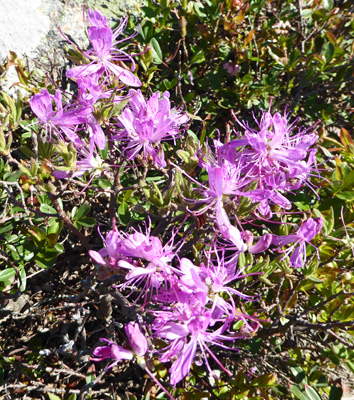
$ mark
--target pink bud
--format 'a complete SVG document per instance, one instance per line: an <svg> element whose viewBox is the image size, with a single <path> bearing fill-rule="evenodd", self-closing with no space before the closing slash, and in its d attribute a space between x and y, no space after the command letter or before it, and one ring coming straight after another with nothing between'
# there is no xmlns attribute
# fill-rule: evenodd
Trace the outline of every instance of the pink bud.
<svg viewBox="0 0 354 400"><path fill-rule="evenodd" d="M268 249L270 245L272 242L272 235L268 233L262 236L255 245L251 245L248 249L249 253L254 254L260 253L263 252Z"/></svg>
<svg viewBox="0 0 354 400"><path fill-rule="evenodd" d="M142 356L146 353L148 346L147 340L141 331L137 323L130 322L129 324L125 326L125 330L128 340L133 352L138 356Z"/></svg>

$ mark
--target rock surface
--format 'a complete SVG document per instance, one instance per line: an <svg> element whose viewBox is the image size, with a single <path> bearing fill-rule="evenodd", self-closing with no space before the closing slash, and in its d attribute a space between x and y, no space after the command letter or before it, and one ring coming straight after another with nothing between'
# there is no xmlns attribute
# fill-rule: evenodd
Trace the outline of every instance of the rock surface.
<svg viewBox="0 0 354 400"><path fill-rule="evenodd" d="M58 30L58 25L64 33L80 47L85 47L89 44L84 30L83 15L83 4L86 3L89 8L97 9L114 20L118 20L128 12L134 13L136 5L142 5L145 0L27 0L0 0L0 63L4 61L9 51L13 51L21 58L27 56L31 59L39 60L49 57L58 57L58 49L62 53L59 57L63 57L62 49L65 40ZM15 70L11 68L6 72L6 76L1 77L0 85L2 89L8 90L14 82L18 81Z"/></svg>

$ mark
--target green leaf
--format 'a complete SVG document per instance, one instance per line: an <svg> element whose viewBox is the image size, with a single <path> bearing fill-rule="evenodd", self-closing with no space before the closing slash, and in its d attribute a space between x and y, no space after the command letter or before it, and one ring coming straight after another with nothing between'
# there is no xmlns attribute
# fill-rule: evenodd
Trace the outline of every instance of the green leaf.
<svg viewBox="0 0 354 400"><path fill-rule="evenodd" d="M337 187L334 193L335 196L344 189L354 184L354 170L352 170L344 176L343 181L340 185L341 186ZM342 170L340 168L336 168L336 171L340 174ZM340 180L340 176L339 175L337 179Z"/></svg>
<svg viewBox="0 0 354 400"><path fill-rule="evenodd" d="M334 222L335 220L333 207L331 206L329 210L329 212L326 218L325 219L326 226L328 234L331 233L334 227Z"/></svg>
<svg viewBox="0 0 354 400"><path fill-rule="evenodd" d="M79 224L85 227L92 227L96 225L96 220L94 218L90 217L84 217L79 220Z"/></svg>
<svg viewBox="0 0 354 400"><path fill-rule="evenodd" d="M306 279L313 283L318 284L323 283L323 280L320 279L315 277L316 276L310 275L306 277Z"/></svg>
<svg viewBox="0 0 354 400"><path fill-rule="evenodd" d="M24 268L23 267L20 271L21 284L20 289L21 292L25 291L26 287L26 283L27 281L26 276L26 272Z"/></svg>
<svg viewBox="0 0 354 400"><path fill-rule="evenodd" d="M119 205L118 210L118 217L120 221L123 225L127 225L131 220L131 214L130 212L128 203L125 201L124 201Z"/></svg>
<svg viewBox="0 0 354 400"><path fill-rule="evenodd" d="M57 215L57 213L55 209L51 206L48 204L41 204L40 209L40 211L44 213Z"/></svg>
<svg viewBox="0 0 354 400"><path fill-rule="evenodd" d="M199 18L203 19L207 17L207 15L200 10L204 7L203 6L202 4L199 0L198 2L194 2L194 8L196 13Z"/></svg>
<svg viewBox="0 0 354 400"><path fill-rule="evenodd" d="M252 379L251 385L260 387L271 386L275 384L277 376L278 375L270 373L258 377L253 380Z"/></svg>
<svg viewBox="0 0 354 400"><path fill-rule="evenodd" d="M54 394L49 392L50 393L47 393L49 400L62 400L62 399Z"/></svg>
<svg viewBox="0 0 354 400"><path fill-rule="evenodd" d="M57 253L60 254L64 251L64 246L62 244L58 243L54 246L54 247Z"/></svg>
<svg viewBox="0 0 354 400"><path fill-rule="evenodd" d="M302 14L303 17L306 18L310 17L312 15L313 11L313 9L311 8L307 8L309 9L303 9L301 14Z"/></svg>
<svg viewBox="0 0 354 400"><path fill-rule="evenodd" d="M299 382L301 382L305 380L306 375L304 371L299 365L294 365L296 366L291 366L290 369L292 373L296 378Z"/></svg>
<svg viewBox="0 0 354 400"><path fill-rule="evenodd" d="M325 56L326 61L327 65L332 59L335 51L335 46L331 43L326 43L323 47L323 49L322 49Z"/></svg>
<svg viewBox="0 0 354 400"><path fill-rule="evenodd" d="M152 48L154 61L157 64L159 64L163 62L163 55L160 46L158 42L155 38L152 38L150 42L151 50Z"/></svg>
<svg viewBox="0 0 354 400"><path fill-rule="evenodd" d="M263 282L268 286L273 286L273 283L267 278L263 275L261 275L260 274L259 279Z"/></svg>
<svg viewBox="0 0 354 400"><path fill-rule="evenodd" d="M141 181L140 183L143 191L145 195L151 203L158 207L162 207L164 204L164 200L162 194L160 190L154 181L152 181L152 187Z"/></svg>
<svg viewBox="0 0 354 400"><path fill-rule="evenodd" d="M96 377L97 376L93 373L87 373L85 376L85 380L87 385L88 384L94 381Z"/></svg>
<svg viewBox="0 0 354 400"><path fill-rule="evenodd" d="M242 252L239 254L238 263L239 269L241 270L245 267L246 263L246 258L244 252Z"/></svg>
<svg viewBox="0 0 354 400"><path fill-rule="evenodd" d="M13 230L14 228L14 221L8 221L8 222L0 227L0 235L2 235L8 232Z"/></svg>
<svg viewBox="0 0 354 400"><path fill-rule="evenodd" d="M57 257L57 253L55 249L46 249L38 253L35 259L36 262L39 267L45 269L51 268L55 263Z"/></svg>
<svg viewBox="0 0 354 400"><path fill-rule="evenodd" d="M343 200L352 201L354 200L354 192L352 191L344 191L337 194L336 193L336 197L337 197Z"/></svg>
<svg viewBox="0 0 354 400"><path fill-rule="evenodd" d="M40 245L41 242L46 240L46 233L42 230L36 226L32 225L27 230L27 231L34 241L37 246Z"/></svg>
<svg viewBox="0 0 354 400"><path fill-rule="evenodd" d="M348 366L350 370L354 373L354 362L350 361L351 360L346 360Z"/></svg>
<svg viewBox="0 0 354 400"><path fill-rule="evenodd" d="M333 0L323 0L323 4L324 8L326 8L328 10L332 10L333 8L334 3Z"/></svg>
<svg viewBox="0 0 354 400"><path fill-rule="evenodd" d="M61 231L63 227L63 221L56 218L51 218L49 221L47 230L47 234L51 234L54 233L59 234Z"/></svg>
<svg viewBox="0 0 354 400"><path fill-rule="evenodd" d="M328 245L321 245L319 248L319 252L321 259L325 259L326 260L330 258L335 256L335 249L332 247Z"/></svg>
<svg viewBox="0 0 354 400"><path fill-rule="evenodd" d="M15 269L11 267L12 268L7 268L0 272L0 282L8 281L10 279L16 274L16 270Z"/></svg>
<svg viewBox="0 0 354 400"><path fill-rule="evenodd" d="M113 185L113 181L106 179L99 179L97 184L98 184L99 187L105 190L112 187Z"/></svg>
<svg viewBox="0 0 354 400"><path fill-rule="evenodd" d="M53 248L56 244L58 239L58 233L49 233L46 238L47 244L49 248Z"/></svg>
<svg viewBox="0 0 354 400"><path fill-rule="evenodd" d="M85 203L81 205L75 214L74 218L73 219L77 220L81 220L81 218L86 216L89 213L90 209L89 205ZM81 221L80 222L81 224Z"/></svg>
<svg viewBox="0 0 354 400"><path fill-rule="evenodd" d="M343 182L344 188L354 184L354 170L353 170L346 175L345 176Z"/></svg>
<svg viewBox="0 0 354 400"><path fill-rule="evenodd" d="M318 394L312 387L305 384L305 391L307 395L310 400L322 400L320 396Z"/></svg>
<svg viewBox="0 0 354 400"><path fill-rule="evenodd" d="M7 179L8 182L14 182L18 180L18 179L22 174L22 172L20 171L15 171L17 172L13 172Z"/></svg>
<svg viewBox="0 0 354 400"><path fill-rule="evenodd" d="M340 133L340 137L341 141L344 146L347 151L348 149L348 145L352 145L354 144L350 134L345 128L341 128Z"/></svg>
<svg viewBox="0 0 354 400"><path fill-rule="evenodd" d="M294 394L297 399L302 400L310 400L308 396L300 390L297 386L293 385L291 385L290 388L291 392Z"/></svg>
<svg viewBox="0 0 354 400"><path fill-rule="evenodd" d="M194 54L190 62L190 65L195 64L201 63L205 61L205 56L203 51L199 51L198 53Z"/></svg>

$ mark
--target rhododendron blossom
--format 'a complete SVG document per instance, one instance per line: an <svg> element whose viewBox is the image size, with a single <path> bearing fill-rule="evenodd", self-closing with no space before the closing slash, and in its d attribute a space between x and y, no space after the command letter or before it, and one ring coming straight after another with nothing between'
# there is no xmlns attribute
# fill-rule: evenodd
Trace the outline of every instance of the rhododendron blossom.
<svg viewBox="0 0 354 400"><path fill-rule="evenodd" d="M89 115L93 112L91 106L63 107L61 91L57 90L53 96L45 88L39 93L35 94L30 100L30 105L32 110L38 118L40 123L45 129L45 134L44 141L51 141L53 133L60 138L62 138L62 133L77 147L82 146L83 142L76 133L76 126L87 123Z"/></svg>
<svg viewBox="0 0 354 400"><path fill-rule="evenodd" d="M168 92L164 92L161 98L159 92L155 93L149 100L145 100L140 90L136 91L130 90L131 97L129 102L129 106L125 108L117 119L119 129L113 138L119 140L124 144L124 151L127 155L128 159L134 159L138 153L142 150L145 157L150 155L155 163L161 167L166 167L166 163L164 157L164 152L160 144L164 140L177 139L180 135L179 129L182 125L187 123L189 119L187 115L182 113L178 110L171 108Z"/></svg>
<svg viewBox="0 0 354 400"><path fill-rule="evenodd" d="M212 311L204 308L197 303L196 305L180 304L171 312L159 312L153 326L155 337L163 338L171 343L161 351L162 355L159 359L163 362L174 360L177 356L177 360L173 362L170 372L170 382L172 386L176 384L189 374L194 359L196 355L197 347L201 351L203 358L210 373L214 375L208 361L207 354L211 356L226 373L231 374L219 361L208 346L213 344L225 348L230 348L223 344L223 341L232 341L245 336L236 334L230 335L224 335L225 330L228 328L228 322L223 323L221 327L213 331L208 330L211 321Z"/></svg>
<svg viewBox="0 0 354 400"><path fill-rule="evenodd" d="M125 52L116 48L116 44L131 38L127 38L119 41L115 40L124 30L126 26L127 20L123 19L117 29L113 31L107 24L106 18L101 15L98 11L93 12L89 10L88 18L92 25L87 30L87 35L93 48L84 52L85 57L91 62L71 68L67 73L67 77L76 79L82 77L95 75L99 76L104 73L108 76L112 75L116 77L124 83L129 86L137 87L141 86L140 80L130 71L116 64L117 61L132 61L132 66L131 70L135 71L135 63L133 57Z"/></svg>
<svg viewBox="0 0 354 400"><path fill-rule="evenodd" d="M285 235L287 236L281 236L273 235L272 244L276 246L281 247L286 245L290 243L295 243L284 251L284 256L288 255L292 251L290 258L290 265L295 268L300 268L304 266L306 261L306 246L321 230L324 221L320 218L310 218L305 221L295 234Z"/></svg>
<svg viewBox="0 0 354 400"><path fill-rule="evenodd" d="M96 347L93 352L94 357L90 359L93 361L101 361L107 359L114 359L115 361L106 368L110 369L120 361L125 359L126 360L131 360L135 357L144 365L144 361L140 360L146 353L148 349L148 345L147 341L145 337L141 331L137 323L131 322L125 326L125 332L131 349L128 349L119 345L109 340L103 338L99 339L109 344L108 345Z"/></svg>
<svg viewBox="0 0 354 400"><path fill-rule="evenodd" d="M322 229L322 218L308 218L290 235L280 236L273 234L272 223L281 224L286 220L277 215L287 215L293 206L289 194L304 186L313 189L310 178L317 169L315 144L319 136L311 129L295 128L295 122L288 124L288 115L265 110L254 128L234 117L242 129L233 140L227 132L220 132L210 148L208 143L201 143L191 131L187 142L181 141L181 151L175 152L186 164L179 166L173 153L168 166L165 158L166 142L181 139L190 115L172 106L169 92L156 92L146 99L141 90L129 89L124 86L140 87L141 83L135 73L134 57L116 46L130 38L120 38L127 26L127 18L122 19L116 29L111 29L108 19L98 11L88 10L85 25L92 48L80 53L85 63L73 67L66 74L77 83L77 92L66 105L59 90L52 94L45 88L30 99L30 106L45 131L45 140L53 143L53 172L56 179L88 178L89 183L76 182L86 188L101 190L91 210L96 213L99 195L109 196L109 211L102 220L104 224L103 248L95 247L94 240L87 241L89 232L75 232L89 250L89 256L96 265L95 273L104 292L116 297L125 296L135 311L126 315L131 322L124 320L127 343L122 345L106 339L100 339L106 344L93 349L93 361L112 359L109 369L122 360L136 360L168 396L172 398L146 366L145 359L170 363L170 384L175 385L188 376L195 360L203 360L210 375L214 376L212 362L227 374L232 375L212 350L212 346L234 351L234 340L251 338L267 319L259 303L262 292L251 277L264 274L267 278L289 255L291 268L305 267L307 246ZM73 223L63 210L58 214L67 226L74 225L76 230L92 218L80 218L73 212ZM239 69L236 64L224 63L224 67L229 74L236 75ZM152 190L146 189L151 181L163 202L154 202ZM136 226L145 210L149 210L148 225ZM112 313L108 332L121 327ZM283 280L277 289L270 286L269 297L279 296ZM144 324L145 331L154 337L154 346L150 346L141 328ZM299 220L298 211L294 210L286 223ZM283 255L275 259L274 253L265 254L271 246ZM57 182L66 194L71 182ZM106 177L104 184L92 179L102 174ZM109 275L112 281L106 289L104 280ZM123 67L122 61L131 62L131 69ZM38 150L37 158L44 157ZM178 177L173 168L180 170Z"/></svg>

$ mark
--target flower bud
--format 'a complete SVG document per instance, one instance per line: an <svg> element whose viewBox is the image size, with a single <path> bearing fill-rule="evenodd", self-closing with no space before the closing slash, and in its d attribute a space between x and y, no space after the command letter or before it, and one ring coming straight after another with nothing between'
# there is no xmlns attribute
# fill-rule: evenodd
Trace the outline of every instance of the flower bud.
<svg viewBox="0 0 354 400"><path fill-rule="evenodd" d="M141 331L137 323L130 322L129 324L125 326L125 330L128 340L133 352L138 356L142 356L146 353L148 346L147 340Z"/></svg>

